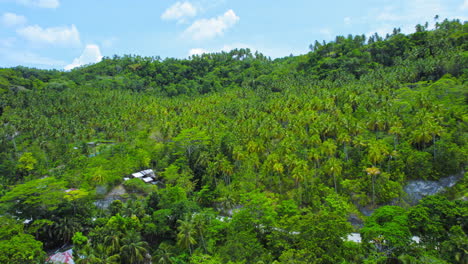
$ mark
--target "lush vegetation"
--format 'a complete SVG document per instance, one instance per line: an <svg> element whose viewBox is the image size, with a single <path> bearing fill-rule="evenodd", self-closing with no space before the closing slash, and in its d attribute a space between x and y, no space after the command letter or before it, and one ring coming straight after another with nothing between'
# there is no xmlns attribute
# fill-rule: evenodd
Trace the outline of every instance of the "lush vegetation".
<svg viewBox="0 0 468 264"><path fill-rule="evenodd" d="M273 60L247 49L197 56L186 59L166 59L131 56L104 58L101 62L67 72L19 67L0 70L0 263L42 263L48 251L73 243L76 263L263 263L468 263L468 233L467 175L445 195L425 197L417 206L407 205L402 188L408 180L419 179L435 180L464 172L467 160L468 88L468 23L445 20L431 30L419 24L414 34L404 35L397 29L388 36L339 36L333 42L312 44L310 54ZM165 188L146 184L136 179L124 183L128 193L123 201L116 200L105 210L96 207L93 202L122 182L125 175L146 168L153 168L164 182ZM362 233L362 243L346 241L347 235L355 230ZM361 230L350 224L349 217L362 219L365 223ZM367 218L358 211L364 207L377 209ZM418 244L412 240L413 235L421 238Z"/></svg>

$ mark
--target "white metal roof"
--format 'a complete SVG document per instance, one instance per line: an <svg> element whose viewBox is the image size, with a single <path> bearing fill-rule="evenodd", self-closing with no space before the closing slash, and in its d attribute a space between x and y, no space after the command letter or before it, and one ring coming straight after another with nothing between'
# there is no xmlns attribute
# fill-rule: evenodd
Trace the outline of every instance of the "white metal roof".
<svg viewBox="0 0 468 264"><path fill-rule="evenodd" d="M145 175L144 174L140 172L135 172L137 173L133 173L132 176L136 178L141 178Z"/></svg>
<svg viewBox="0 0 468 264"><path fill-rule="evenodd" d="M152 169L146 169L148 170L144 170L140 172L144 174L144 175L153 174L154 173Z"/></svg>
<svg viewBox="0 0 468 264"><path fill-rule="evenodd" d="M149 177L144 177L146 178L142 178L143 181L147 183L153 181L153 178Z"/></svg>

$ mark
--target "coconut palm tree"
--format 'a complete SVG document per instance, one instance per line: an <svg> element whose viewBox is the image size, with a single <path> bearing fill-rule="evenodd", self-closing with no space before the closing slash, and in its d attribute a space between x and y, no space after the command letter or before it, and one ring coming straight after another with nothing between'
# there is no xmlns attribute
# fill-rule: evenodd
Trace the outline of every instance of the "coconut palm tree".
<svg viewBox="0 0 468 264"><path fill-rule="evenodd" d="M187 214L184 219L185 220L178 220L179 227L178 228L179 232L177 235L177 244L181 247L189 250L190 256L192 253L192 246L196 244L197 242L195 239L196 231L195 227L191 218L189 218Z"/></svg>
<svg viewBox="0 0 468 264"><path fill-rule="evenodd" d="M105 246L106 244L106 249L107 253L111 255L119 253L122 243L121 239L122 235L123 234L117 231L105 237L104 242Z"/></svg>
<svg viewBox="0 0 468 264"><path fill-rule="evenodd" d="M337 176L341 175L342 169L342 161L334 157L333 157L329 159L328 159L324 166L325 172L333 177L335 192L337 192Z"/></svg>
<svg viewBox="0 0 468 264"><path fill-rule="evenodd" d="M100 258L96 255L94 249L89 245L85 245L81 250L77 251L75 249L75 252L80 256L75 258L75 263L78 264L89 264L102 263Z"/></svg>
<svg viewBox="0 0 468 264"><path fill-rule="evenodd" d="M64 243L68 243L76 232L80 231L82 228L80 224L76 218L70 217L65 217L59 219L51 225L47 227L49 236L52 238L60 240Z"/></svg>
<svg viewBox="0 0 468 264"><path fill-rule="evenodd" d="M148 243L141 240L141 237L139 233L133 230L127 233L122 240L123 245L120 249L120 256L123 263L132 263L136 264L143 263L148 263Z"/></svg>
<svg viewBox="0 0 468 264"><path fill-rule="evenodd" d="M399 137L403 134L404 130L403 126L401 122L396 122L391 128L390 126L389 133L393 135L394 135L394 147L395 149L398 144Z"/></svg>
<svg viewBox="0 0 468 264"><path fill-rule="evenodd" d="M156 263L161 264L171 264L173 263L171 250L171 246L166 243L167 242L162 242L159 246L155 253L155 259Z"/></svg>
<svg viewBox="0 0 468 264"><path fill-rule="evenodd" d="M205 234L207 230L207 228L210 224L211 222L211 218L209 214L205 213L198 213L193 216L193 223L195 227L196 233L195 231L196 236L201 242L201 244L206 253L207 252L207 248L205 238Z"/></svg>
<svg viewBox="0 0 468 264"><path fill-rule="evenodd" d="M100 244L94 247L88 244L81 249L76 251L75 258L75 262L78 264L117 264L121 263L120 261L120 257L118 254L110 255L108 254L104 245Z"/></svg>
<svg viewBox="0 0 468 264"><path fill-rule="evenodd" d="M390 153L388 145L382 140L373 140L368 143L368 157L370 162L375 166L382 161L383 161L386 156Z"/></svg>
<svg viewBox="0 0 468 264"><path fill-rule="evenodd" d="M372 184L372 199L374 205L375 203L375 176L380 174L382 172L376 167L369 167L371 168L366 168L366 170L367 174L371 176Z"/></svg>
<svg viewBox="0 0 468 264"><path fill-rule="evenodd" d="M330 157L335 156L335 155L337 148L337 147L334 140L330 139L328 139L322 143L320 147L321 154L325 156Z"/></svg>
<svg viewBox="0 0 468 264"><path fill-rule="evenodd" d="M296 187L297 188L299 187L299 183L302 182L307 179L310 172L309 173L309 168L306 161L302 160L295 160L293 161L292 177L294 179Z"/></svg>
<svg viewBox="0 0 468 264"><path fill-rule="evenodd" d="M343 143L343 152L345 155L345 159L348 160L348 156L347 145L348 144L351 142L351 138L347 132L345 131L340 131L340 132L337 137L337 141L340 143Z"/></svg>

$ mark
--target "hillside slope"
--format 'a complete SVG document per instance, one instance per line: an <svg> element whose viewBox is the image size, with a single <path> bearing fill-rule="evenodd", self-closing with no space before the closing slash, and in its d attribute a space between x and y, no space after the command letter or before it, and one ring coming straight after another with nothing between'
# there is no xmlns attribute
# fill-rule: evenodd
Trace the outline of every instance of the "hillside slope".
<svg viewBox="0 0 468 264"><path fill-rule="evenodd" d="M136 56L117 56L67 72L19 67L0 70L0 165L2 232L0 236L0 256L17 264L26 259L44 259L44 251L72 242L78 254L91 262L106 259L112 263L148 263L149 257L162 263L272 263L375 263L411 261L422 264L430 261L466 263L467 201L451 199L465 196L466 176L445 196L428 197L415 207L405 205L403 187L411 179L435 180L464 171L467 162L468 42L468 23L445 20L431 30L418 25L414 34L404 35L397 29L389 36L339 36L330 43L313 43L309 54L273 60L245 49L180 59L147 58ZM361 217L356 208L391 204L400 206L382 206L364 222L363 243L345 242L344 238L353 230L348 217ZM121 182L130 194L124 203L115 201L106 212L95 208L92 202ZM149 167L155 170L166 188L145 184L137 179L123 182L124 176ZM25 255L13 255L10 246L21 240ZM231 218L219 218L217 210L225 215L237 208ZM419 244L411 243L413 234L422 238Z"/></svg>

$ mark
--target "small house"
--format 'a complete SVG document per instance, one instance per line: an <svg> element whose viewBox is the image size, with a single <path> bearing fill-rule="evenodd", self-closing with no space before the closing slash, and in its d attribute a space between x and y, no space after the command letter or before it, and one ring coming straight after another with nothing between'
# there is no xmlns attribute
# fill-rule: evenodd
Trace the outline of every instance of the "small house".
<svg viewBox="0 0 468 264"><path fill-rule="evenodd" d="M157 177L152 169L148 169L133 173L127 177L124 178L124 181L126 181L132 178L138 178L142 180L146 183L151 183L155 181Z"/></svg>

